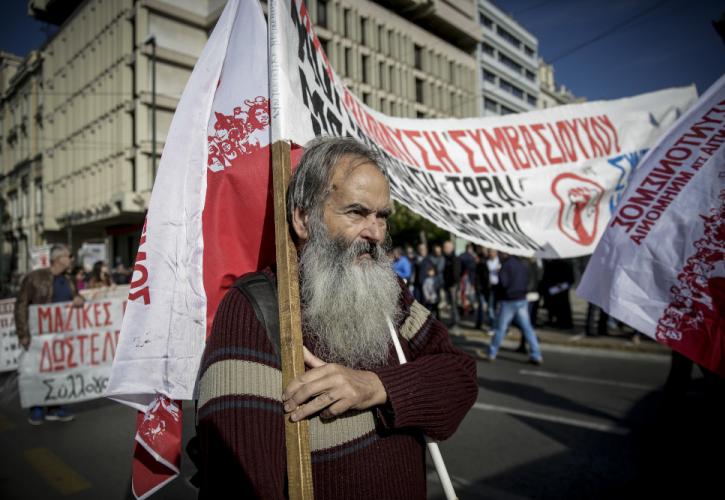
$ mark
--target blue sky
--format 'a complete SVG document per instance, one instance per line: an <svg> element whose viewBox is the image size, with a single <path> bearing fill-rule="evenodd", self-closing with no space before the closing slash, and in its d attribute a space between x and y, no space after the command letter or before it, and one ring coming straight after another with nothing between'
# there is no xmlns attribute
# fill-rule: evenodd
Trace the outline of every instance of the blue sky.
<svg viewBox="0 0 725 500"><path fill-rule="evenodd" d="M725 72L725 45L710 23L725 12L725 2L713 0L494 0L497 5L538 38L540 56L554 64L556 81L570 87L576 95L584 96L591 100L619 98L670 87L695 83L700 95ZM585 46L569 55L564 54L581 45ZM598 40L586 43L600 36Z"/></svg>
<svg viewBox="0 0 725 500"><path fill-rule="evenodd" d="M695 83L700 94L725 72L725 45L710 24L725 11L725 1L712 0L496 0L496 4L539 39L539 53L548 61L554 61L556 81L567 86L577 95L586 97L590 100L619 98L670 87ZM27 15L27 0L10 0L3 3L0 25L0 49L22 55L40 46L45 38L41 24ZM579 44L584 47L568 55L564 55ZM626 25L631 18L639 14L638 18ZM587 42L602 35L598 41Z"/></svg>

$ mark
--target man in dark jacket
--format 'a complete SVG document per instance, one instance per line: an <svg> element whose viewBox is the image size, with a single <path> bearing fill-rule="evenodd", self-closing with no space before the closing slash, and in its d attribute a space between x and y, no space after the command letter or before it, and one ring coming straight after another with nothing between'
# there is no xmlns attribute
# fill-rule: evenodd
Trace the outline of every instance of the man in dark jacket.
<svg viewBox="0 0 725 500"><path fill-rule="evenodd" d="M496 332L489 348L489 361L494 361L504 336L511 322L515 317L530 347L530 362L537 365L541 364L543 360L535 333L531 325L526 297L529 279L529 265L515 256L511 256L501 253L501 257L504 259L499 273L499 282L496 288L496 297L500 305L499 313L496 322Z"/></svg>
<svg viewBox="0 0 725 500"><path fill-rule="evenodd" d="M41 304L57 302L68 302L73 301L74 306L81 306L84 301L82 297L78 295L74 281L66 274L70 268L72 258L68 246L61 244L52 245L50 253L51 263L50 268L37 269L27 274L21 285L15 307L16 334L20 345L27 350L31 342L31 338L28 326L28 306L35 304ZM41 425L43 420L68 421L74 419L73 415L60 406L48 407L46 412L43 407L35 406L30 409L29 421L30 425Z"/></svg>

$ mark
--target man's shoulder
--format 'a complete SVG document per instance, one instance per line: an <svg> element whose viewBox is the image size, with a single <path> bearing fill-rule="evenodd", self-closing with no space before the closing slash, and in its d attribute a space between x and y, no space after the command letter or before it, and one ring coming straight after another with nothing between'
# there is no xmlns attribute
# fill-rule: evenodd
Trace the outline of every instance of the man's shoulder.
<svg viewBox="0 0 725 500"><path fill-rule="evenodd" d="M43 281L48 281L52 279L52 273L50 268L41 268L39 269L33 270L27 273L24 280L28 283L36 284Z"/></svg>

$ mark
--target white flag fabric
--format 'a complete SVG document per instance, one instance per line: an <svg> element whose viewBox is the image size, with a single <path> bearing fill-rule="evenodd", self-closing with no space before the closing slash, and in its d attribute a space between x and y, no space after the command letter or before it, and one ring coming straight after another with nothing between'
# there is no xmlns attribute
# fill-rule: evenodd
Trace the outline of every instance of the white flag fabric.
<svg viewBox="0 0 725 500"><path fill-rule="evenodd" d="M269 193L269 126L266 23L259 2L231 0L226 6L191 75L175 113L161 158L137 255L126 312L107 394L144 410L159 393L173 400L192 400L199 363L216 308L224 293L237 277L274 261L273 225L265 216L271 205Z"/></svg>
<svg viewBox="0 0 725 500"><path fill-rule="evenodd" d="M725 376L725 145L725 74L700 99L670 130L650 152L636 171L609 226L591 259L577 292L582 297L600 306L610 314L660 342L669 346L712 371Z"/></svg>
<svg viewBox="0 0 725 500"><path fill-rule="evenodd" d="M381 151L386 159L393 198L439 226L475 243L514 254L547 257L570 257L591 254L631 173L646 150L696 99L694 87L665 90L631 98L572 105L500 117L432 120L395 118L373 111L352 94L334 71L322 49L305 6L300 0L271 1L270 6L270 37L273 140L284 139L302 145L317 135L354 136Z"/></svg>
<svg viewBox="0 0 725 500"><path fill-rule="evenodd" d="M268 94L267 27L260 5L256 0L229 0L192 73L175 112L158 169L130 285L129 298L106 395L138 408L134 455L132 488L136 498L147 498L178 475L181 456L182 412L179 400L193 400L199 364L216 309L226 290L242 275L275 262L272 210L269 161L270 118Z"/></svg>

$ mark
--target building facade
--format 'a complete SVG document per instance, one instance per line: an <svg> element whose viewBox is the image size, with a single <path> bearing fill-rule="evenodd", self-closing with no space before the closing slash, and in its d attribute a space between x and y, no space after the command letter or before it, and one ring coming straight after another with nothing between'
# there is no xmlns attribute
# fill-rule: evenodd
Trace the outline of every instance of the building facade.
<svg viewBox="0 0 725 500"><path fill-rule="evenodd" d="M35 160L20 174L3 178L0 190L5 204L11 206L27 185L31 208L21 216L27 247L57 242L69 243L75 251L84 243L105 243L109 260L132 264L155 174L172 116L191 71L225 4L224 0L89 0L72 2L57 0L29 0L29 10L35 17L60 26L38 53L33 105L27 110L29 118L38 115L40 125L33 150L24 155ZM410 117L476 117L480 108L477 74L476 52L481 36L474 0L389 1L313 0L306 2L318 34L333 66L354 92L372 108L391 115ZM20 243L8 243L8 235L21 236L3 217L4 251L14 271L26 272L28 264L19 264ZM8 142L12 122L13 113L4 110L3 149ZM15 168L16 161L3 158L3 173ZM19 247L12 256L12 244Z"/></svg>
<svg viewBox="0 0 725 500"><path fill-rule="evenodd" d="M555 80L553 66L541 60L539 64L538 74L539 76L540 92L537 107L543 109L573 103L582 102L586 100L585 98L577 97L568 89L563 85L558 85Z"/></svg>
<svg viewBox="0 0 725 500"><path fill-rule="evenodd" d="M42 152L43 120L42 115L44 95L42 87L42 55L34 50L24 59L5 53L0 54L0 80L2 84L0 99L0 195L2 199L2 255L0 259L0 274L8 278L13 271L23 273L30 269L30 249L43 243L43 201Z"/></svg>
<svg viewBox="0 0 725 500"><path fill-rule="evenodd" d="M481 104L481 116L492 116L528 111L536 109L539 92L539 85L537 80L538 66L538 40L511 17L489 0L478 0L478 20L483 30L483 39L478 49L480 87L482 95Z"/></svg>

